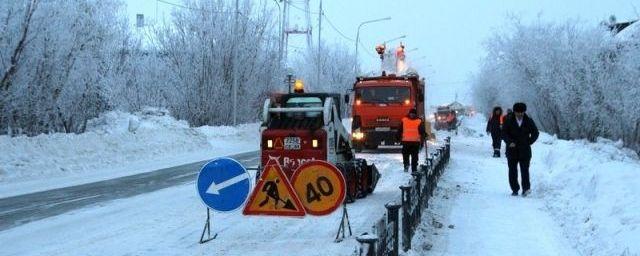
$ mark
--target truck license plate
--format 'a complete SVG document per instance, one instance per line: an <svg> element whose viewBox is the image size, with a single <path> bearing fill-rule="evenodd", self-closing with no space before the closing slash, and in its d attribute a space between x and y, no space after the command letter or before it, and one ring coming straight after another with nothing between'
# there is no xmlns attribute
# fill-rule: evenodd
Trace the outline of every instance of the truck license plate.
<svg viewBox="0 0 640 256"><path fill-rule="evenodd" d="M378 131L390 131L390 127L376 127L375 130Z"/></svg>
<svg viewBox="0 0 640 256"><path fill-rule="evenodd" d="M284 142L284 149L287 150L298 150L301 148L300 143L300 137L285 137Z"/></svg>

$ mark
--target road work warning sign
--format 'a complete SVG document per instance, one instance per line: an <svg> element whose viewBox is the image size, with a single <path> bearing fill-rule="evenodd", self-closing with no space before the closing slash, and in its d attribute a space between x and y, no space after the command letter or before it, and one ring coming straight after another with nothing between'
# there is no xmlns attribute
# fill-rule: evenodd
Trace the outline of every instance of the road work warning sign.
<svg viewBox="0 0 640 256"><path fill-rule="evenodd" d="M273 164L269 163L264 169L243 211L243 215L264 215L287 216L304 216L305 212L304 208L295 192L278 163Z"/></svg>
<svg viewBox="0 0 640 256"><path fill-rule="evenodd" d="M326 215L331 213L338 208L345 198L345 180L341 172L333 165L327 162L318 160L314 160L305 163L298 168L294 173L292 177L291 182L307 213L313 215Z"/></svg>

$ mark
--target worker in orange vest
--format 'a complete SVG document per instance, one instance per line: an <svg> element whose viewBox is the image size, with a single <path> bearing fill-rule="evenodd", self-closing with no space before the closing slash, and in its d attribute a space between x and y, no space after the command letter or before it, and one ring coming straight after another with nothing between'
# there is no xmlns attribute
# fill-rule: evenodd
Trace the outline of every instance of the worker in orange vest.
<svg viewBox="0 0 640 256"><path fill-rule="evenodd" d="M409 168L409 162L411 162L411 168L412 172L416 172L417 170L419 152L424 144L426 137L425 126L423 121L417 115L417 109L411 109L406 117L402 118L402 124L400 127L398 134L401 137L404 171L407 172ZM412 161L408 161L410 157Z"/></svg>

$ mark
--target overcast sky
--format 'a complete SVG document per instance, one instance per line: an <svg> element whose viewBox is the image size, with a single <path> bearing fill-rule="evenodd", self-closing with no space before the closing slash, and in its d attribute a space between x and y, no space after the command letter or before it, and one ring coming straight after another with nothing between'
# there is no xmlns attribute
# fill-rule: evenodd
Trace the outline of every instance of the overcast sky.
<svg viewBox="0 0 640 256"><path fill-rule="evenodd" d="M360 39L366 48L359 47L359 59L365 70L377 70L379 60L369 55L374 53L374 46L386 40L403 35L407 36L403 41L408 49L419 48L407 55L409 59L422 75L427 77L430 104L439 104L452 101L457 93L461 101L468 101L469 84L467 82L469 75L477 70L479 60L484 54L482 43L497 29L504 27L508 15L521 16L525 22L536 19L539 15L546 21L564 22L579 19L586 23L596 24L614 14L620 20L637 19L640 8L640 1L620 0L496 0L442 0L436 1L417 0L323 0L323 8L326 16L342 33L351 38L355 38L358 25L363 21L391 16L392 20L364 25L360 32ZM126 0L130 21L135 21L135 13L144 13L147 20L153 20L157 9L160 17L168 18L172 6L153 0ZM322 40L341 43L354 50L356 44L342 37L324 21L322 28ZM303 12L292 8L292 24L304 25ZM291 39L291 44L298 47L305 46L303 38ZM311 12L318 12L319 0L310 0ZM277 6L273 0L253 0L270 4L277 10ZM318 15L312 14L312 25L316 31ZM304 0L293 0L295 6L304 7ZM180 4L183 0L165 0ZM398 40L390 45L397 46ZM313 41L317 40L316 33Z"/></svg>

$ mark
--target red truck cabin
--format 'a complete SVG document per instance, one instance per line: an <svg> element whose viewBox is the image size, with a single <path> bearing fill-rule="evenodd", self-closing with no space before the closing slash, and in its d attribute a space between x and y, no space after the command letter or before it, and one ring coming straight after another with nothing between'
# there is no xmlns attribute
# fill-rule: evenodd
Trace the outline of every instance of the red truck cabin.
<svg viewBox="0 0 640 256"><path fill-rule="evenodd" d="M388 145L395 145L399 143L396 137L401 123L401 119L413 108L418 108L419 116L424 117L422 98L423 88L420 87L417 77L407 78L403 77L388 76L383 77L359 79L354 85L354 98L352 116L353 116L352 127L352 138L355 145L371 149L375 149L379 144Z"/></svg>

